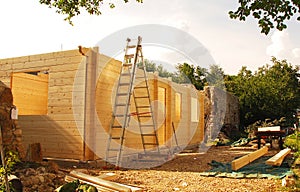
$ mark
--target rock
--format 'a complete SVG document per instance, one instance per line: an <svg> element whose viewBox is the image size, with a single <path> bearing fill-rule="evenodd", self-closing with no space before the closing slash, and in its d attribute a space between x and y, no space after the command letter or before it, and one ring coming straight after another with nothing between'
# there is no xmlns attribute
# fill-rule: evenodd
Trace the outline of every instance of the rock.
<svg viewBox="0 0 300 192"><path fill-rule="evenodd" d="M26 176L29 176L36 175L36 171L32 168L28 168L25 173Z"/></svg>
<svg viewBox="0 0 300 192"><path fill-rule="evenodd" d="M53 173L58 173L59 169L59 166L54 162L50 161L48 164L47 169L48 172Z"/></svg>
<svg viewBox="0 0 300 192"><path fill-rule="evenodd" d="M39 174L38 178L40 182L40 183L44 183L45 181L44 177L40 175Z"/></svg>
<svg viewBox="0 0 300 192"><path fill-rule="evenodd" d="M41 174L46 172L46 168L44 167L38 167L36 170L37 173L38 171L38 174Z"/></svg>

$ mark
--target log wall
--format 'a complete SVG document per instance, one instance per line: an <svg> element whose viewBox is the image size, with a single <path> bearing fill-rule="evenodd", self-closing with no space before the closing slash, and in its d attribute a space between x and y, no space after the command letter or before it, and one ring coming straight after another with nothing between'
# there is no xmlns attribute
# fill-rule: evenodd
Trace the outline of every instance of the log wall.
<svg viewBox="0 0 300 192"><path fill-rule="evenodd" d="M42 153L44 157L67 158L83 160L91 160L104 157L112 111L116 86L121 66L121 62L98 53L98 49L86 51L84 56L76 50L66 51L0 60L0 79L7 85L13 88L20 106L19 124L23 131L23 142L26 148L30 143L42 143ZM172 124L174 125L179 145L198 144L203 140L204 104L203 106L204 95L193 87L189 85L179 85L167 79L160 78L156 74L148 73L150 94L158 127L159 144L174 148L176 144ZM126 153L130 153L142 148L141 137L138 132L137 123L133 115L129 130L126 134L125 145L127 149ZM38 99L27 97L21 97L25 90L40 89L44 85L47 89L47 95L39 96L48 98L41 104L37 104ZM26 85L34 83L17 82L20 75L24 79L32 71L39 72L36 76L29 76L34 78L43 77L46 84L42 84L42 80L33 88ZM45 106L46 110L34 111L22 106L22 102L30 105ZM130 112L135 112L133 105ZM192 98L196 99L196 103L192 102Z"/></svg>
<svg viewBox="0 0 300 192"><path fill-rule="evenodd" d="M22 128L23 142L25 148L32 143L42 143L42 155L46 157L69 158L82 159L83 151L83 144L81 136L78 129L84 126L77 125L73 116L79 116L82 120L83 108L83 102L81 101L84 97L84 76L79 74L85 69L79 69L80 64L85 58L76 50L58 52L5 59L0 59L0 79L8 86L12 87L16 106L18 107L20 112L19 116L18 125ZM42 87L39 86L48 86L47 95L40 95L44 100L39 99L29 92L35 92ZM47 76L46 85L42 85L39 82L42 78L28 74L28 72L36 72L34 71L48 72L44 75L40 74L40 77ZM80 93L76 104L72 106L72 94L74 91ZM74 85L74 78L77 74L81 80L79 84ZM74 107L80 111L80 114L73 114ZM39 110L43 106L43 111ZM36 108L38 110L31 110Z"/></svg>

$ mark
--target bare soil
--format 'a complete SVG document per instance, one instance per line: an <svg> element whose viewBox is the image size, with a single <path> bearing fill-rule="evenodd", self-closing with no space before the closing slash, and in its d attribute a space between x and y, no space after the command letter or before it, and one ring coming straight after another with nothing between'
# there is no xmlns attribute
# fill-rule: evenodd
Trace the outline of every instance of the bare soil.
<svg viewBox="0 0 300 192"><path fill-rule="evenodd" d="M207 165L213 160L225 163L229 162L240 156L247 154L252 151L244 151L230 150L230 148L226 146L221 146L217 147L213 146L205 153L200 153L196 150L191 152L178 154L175 158L158 167L149 169L138 169L134 170L124 169L119 170L111 169L104 169L98 166L97 168L87 164L75 164L59 163L59 169L57 174L60 178L69 171L76 170L96 176L109 172L114 172L117 176L113 181L142 188L145 192L165 192L172 191L195 192L207 192L234 191L265 192L286 191L281 186L281 180L267 179L234 179L228 178L206 177L199 176L201 172L211 169L211 166ZM40 191L42 190L33 190L32 186L25 186L25 191ZM43 189L42 191L51 191L50 189L44 188L39 183L39 189ZM268 155L272 155L279 151L271 150ZM63 183L63 182L55 184L56 186ZM63 172L59 170L64 170Z"/></svg>

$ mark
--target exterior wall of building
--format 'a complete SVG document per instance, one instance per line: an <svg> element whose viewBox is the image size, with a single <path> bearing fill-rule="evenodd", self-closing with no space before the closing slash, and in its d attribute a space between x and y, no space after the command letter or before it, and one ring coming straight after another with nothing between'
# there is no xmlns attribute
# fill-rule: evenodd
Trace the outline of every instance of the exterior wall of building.
<svg viewBox="0 0 300 192"><path fill-rule="evenodd" d="M42 154L47 157L67 158L82 159L83 149L83 143L80 133L83 127L83 112L84 106L82 102L84 95L84 84L85 80L83 75L84 69L79 69L80 63L86 59L76 50L67 51L36 55L5 59L0 59L0 77L1 81L11 88L18 96L14 99L21 104L27 103L27 106L38 107L41 105L37 98L17 93L18 91L25 92L20 88L24 88L24 80L18 81L15 76L21 75L21 79L27 76L34 78L39 78L33 73L40 72L38 73L48 74L47 107L46 112L26 113L26 108L20 108L20 113L18 121L18 125L22 128L23 144L25 148L32 143L42 143ZM33 94L33 92L37 92L40 84L31 83L26 89ZM80 93L78 98L76 98L79 102L72 106L73 101L72 96L73 91ZM74 78L76 75L81 79L80 83L74 85ZM82 120L76 123L74 116ZM79 112L74 114L74 108Z"/></svg>
<svg viewBox="0 0 300 192"><path fill-rule="evenodd" d="M66 158L84 160L91 160L103 157L105 153L114 99L114 94L121 67L121 62L98 53L98 48L81 51L73 50L14 58L0 59L0 79L16 93L16 102L21 106L18 124L22 129L23 135L23 143L25 148L32 143L41 143L43 157ZM203 140L204 132L204 94L196 90L191 85L180 85L159 77L155 74L148 73L150 93L158 127L158 134L160 145L171 147L176 147L174 131L174 127L179 145L184 147L191 144L199 144ZM140 135L138 131L135 117L133 115L129 130L126 134L125 145L127 154L142 148ZM25 105L41 107L37 110L25 109ZM29 89L35 97L22 96ZM31 87L24 81L28 76L31 81ZM133 104L130 111L135 112ZM41 101L40 96L47 99Z"/></svg>

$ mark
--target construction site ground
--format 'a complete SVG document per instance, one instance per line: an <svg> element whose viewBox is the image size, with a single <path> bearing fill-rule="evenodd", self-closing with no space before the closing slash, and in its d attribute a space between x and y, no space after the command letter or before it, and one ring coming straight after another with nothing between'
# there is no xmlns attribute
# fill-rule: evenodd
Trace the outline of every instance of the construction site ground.
<svg viewBox="0 0 300 192"><path fill-rule="evenodd" d="M156 168L135 170L123 169L118 170L105 168L100 165L82 163L56 162L58 166L50 162L52 171L54 170L59 179L56 179L55 187L56 187L63 183L63 177L68 174L69 171L75 170L94 176L102 175L109 172L117 175L112 181L128 185L136 186L143 189L143 191L160 191L164 192L169 191L195 191L199 192L228 191L245 191L262 192L287 191L281 185L281 179L240 179L228 178L206 177L200 176L200 173L211 169L209 163L213 160L225 163L230 162L236 158L251 152L251 150L231 150L229 146L211 146L206 153L201 153L197 150L191 151L177 155L175 158ZM55 185L47 183L31 184L33 183L23 185L25 187L24 191L52 191ZM273 155L279 151L277 150L269 150L268 155ZM27 177L21 177L24 181ZM294 187L294 191L298 191Z"/></svg>

